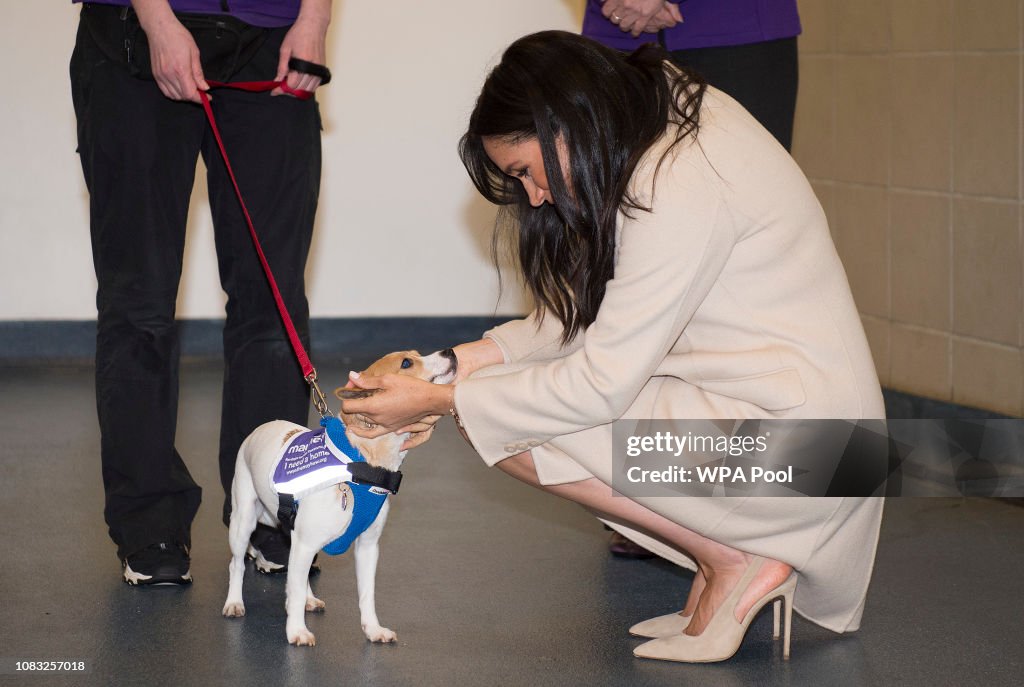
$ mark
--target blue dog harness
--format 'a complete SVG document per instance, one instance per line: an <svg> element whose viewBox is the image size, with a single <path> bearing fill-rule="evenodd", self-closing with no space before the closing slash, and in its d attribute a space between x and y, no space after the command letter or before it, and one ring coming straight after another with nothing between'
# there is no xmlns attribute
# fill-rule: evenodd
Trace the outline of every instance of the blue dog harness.
<svg viewBox="0 0 1024 687"><path fill-rule="evenodd" d="M319 490L343 482L348 484L353 494L353 514L348 527L342 535L325 546L322 551L330 555L338 555L347 551L353 541L375 521L389 494L397 493L403 473L371 466L346 437L344 424L337 416L327 416L320 421L322 428L297 435L288 446L274 468L271 479L279 495L278 518L284 528L293 529L300 498Z"/></svg>

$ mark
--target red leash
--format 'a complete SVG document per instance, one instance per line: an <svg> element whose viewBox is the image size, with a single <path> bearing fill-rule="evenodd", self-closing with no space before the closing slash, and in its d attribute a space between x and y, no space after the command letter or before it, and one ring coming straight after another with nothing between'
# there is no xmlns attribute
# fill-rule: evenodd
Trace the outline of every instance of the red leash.
<svg viewBox="0 0 1024 687"><path fill-rule="evenodd" d="M242 210L257 253L274 298L278 311L296 357L300 365L304 379L309 383L313 392L313 404L323 418L330 415L325 396L317 384L317 373L300 339L288 312L259 240L230 162L206 92L199 91L201 102L212 130ZM224 83L209 81L209 86L217 88L228 88L250 92L264 92L279 88L286 93L301 100L307 100L314 96L312 92L290 88L285 81L271 81Z"/></svg>

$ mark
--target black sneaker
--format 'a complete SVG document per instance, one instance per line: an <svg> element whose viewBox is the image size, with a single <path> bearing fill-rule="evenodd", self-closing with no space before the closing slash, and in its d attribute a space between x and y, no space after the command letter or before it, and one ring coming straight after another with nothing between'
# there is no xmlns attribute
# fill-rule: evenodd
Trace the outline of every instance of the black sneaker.
<svg viewBox="0 0 1024 687"><path fill-rule="evenodd" d="M280 529L262 524L258 524L250 538L250 542L247 551L247 558L253 560L256 571L266 574L287 573L290 550L290 534ZM310 576L316 575L320 570L315 558L310 570Z"/></svg>
<svg viewBox="0 0 1024 687"><path fill-rule="evenodd" d="M126 557L122 561L124 582L130 585L187 585L193 582L190 572L190 559L188 549L182 544L161 542L150 546Z"/></svg>

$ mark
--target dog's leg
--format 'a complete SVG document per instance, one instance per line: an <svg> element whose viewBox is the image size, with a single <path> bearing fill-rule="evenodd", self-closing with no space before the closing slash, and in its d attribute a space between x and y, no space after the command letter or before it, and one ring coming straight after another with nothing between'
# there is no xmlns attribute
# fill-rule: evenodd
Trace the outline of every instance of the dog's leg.
<svg viewBox="0 0 1024 687"><path fill-rule="evenodd" d="M304 616L307 606L307 595L310 591L308 577L313 559L319 547L311 544L299 534L301 529L297 521L296 529L292 534L286 584L286 634L289 643L301 646L306 645L311 646L315 645L315 635L306 628ZM298 518L302 517L301 509Z"/></svg>
<svg viewBox="0 0 1024 687"><path fill-rule="evenodd" d="M361 626L366 637L373 642L395 642L397 638L395 632L380 625L375 608L375 577L379 552L379 539L387 518L390 502L386 500L378 517L366 531L355 540L354 547Z"/></svg>
<svg viewBox="0 0 1024 687"><path fill-rule="evenodd" d="M240 617L245 615L245 610L242 593L245 563L244 558L248 544L262 506L259 501L248 466L244 460L245 444L239 450L235 474L232 485L232 510L229 529L229 543L232 555L229 567L229 588L227 597L222 613L225 617Z"/></svg>

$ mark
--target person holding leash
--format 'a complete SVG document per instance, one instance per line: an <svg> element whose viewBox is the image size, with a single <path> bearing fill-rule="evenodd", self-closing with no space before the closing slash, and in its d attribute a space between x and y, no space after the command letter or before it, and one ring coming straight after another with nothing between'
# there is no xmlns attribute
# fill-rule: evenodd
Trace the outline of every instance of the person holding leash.
<svg viewBox="0 0 1024 687"><path fill-rule="evenodd" d="M221 283L227 297L224 349L225 363L219 452L225 523L230 510L230 488L239 444L256 426L273 419L307 422L310 394L293 356L225 168L198 97L214 81L284 81L271 95L221 90L210 97L220 122L266 253L280 275L280 289L303 341L308 346L308 308L303 275L313 231L321 175L320 117L317 102L290 97L283 89L314 91L325 77L325 42L331 11L331 0L98 0L83 3L70 72L80 157L90 198L90 230L97 285L96 389L106 521L122 565L123 579L130 584L185 584L190 582L190 528L202 495L175 446L178 393L179 345L175 311L189 205L198 156L205 161ZM258 564L267 572L286 569L289 540L277 531L266 527L253 535Z"/></svg>
<svg viewBox="0 0 1024 687"><path fill-rule="evenodd" d="M648 44L627 56L575 34L551 31L524 37L511 45L487 78L460 144L461 157L479 193L499 206L537 311L455 348L460 370L454 385L435 385L395 375L351 378L354 386L378 390L366 399L343 401L344 412L357 414L356 434L375 436L450 413L481 459L516 478L591 509L626 536L667 559L698 571L684 608L633 627L633 633L653 639L634 650L639 657L692 662L726 660L736 651L756 610L779 597L809 620L838 633L858 629L873 566L883 504L881 498L623 497L613 493L613 422L621 418L884 418L881 393L865 335L820 205L804 175L782 146L738 103L691 72L674 66L660 47Z"/></svg>

